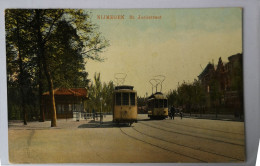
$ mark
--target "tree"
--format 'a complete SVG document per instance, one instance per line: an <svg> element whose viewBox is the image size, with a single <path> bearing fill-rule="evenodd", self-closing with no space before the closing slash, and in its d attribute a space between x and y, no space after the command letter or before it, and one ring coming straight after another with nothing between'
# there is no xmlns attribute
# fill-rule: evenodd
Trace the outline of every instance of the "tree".
<svg viewBox="0 0 260 166"><path fill-rule="evenodd" d="M187 111L191 114L191 110L192 100L193 95L192 93L193 91L192 84L184 82L178 87L177 91L179 95L180 99L180 104L181 102L182 106L184 106Z"/></svg>
<svg viewBox="0 0 260 166"><path fill-rule="evenodd" d="M241 56L233 62L233 68L230 72L229 74L231 79L231 87L230 87L232 91L236 92L237 96L236 94L237 97L235 105L235 110L234 114L239 116L241 119L241 115L243 115L243 81L243 71L242 58L242 54L236 54Z"/></svg>
<svg viewBox="0 0 260 166"><path fill-rule="evenodd" d="M206 98L204 90L201 84L198 80L194 80L194 82L192 83L188 83L184 82L180 85L178 86L176 90L170 90L167 95L169 105L175 105L176 107L180 106L185 108L190 114L192 110L192 109L196 111L202 107L205 103Z"/></svg>
<svg viewBox="0 0 260 166"><path fill-rule="evenodd" d="M52 72L56 76L53 78L54 82L54 86L69 87L86 87L89 81L87 78L88 74L85 70L85 64L84 59L80 51L82 44L76 31L72 26L65 21L58 22L58 24L56 29L54 33L50 38L50 42L47 43L46 50L50 60L49 59L50 64L49 65ZM71 45L72 40L76 44ZM54 43L56 47L52 47Z"/></svg>
<svg viewBox="0 0 260 166"><path fill-rule="evenodd" d="M113 102L114 102L113 98L114 86L112 81L108 82L110 83L103 83L102 94L104 101L105 105L106 104L105 108L105 112L111 112L113 109Z"/></svg>
<svg viewBox="0 0 260 166"><path fill-rule="evenodd" d="M102 84L100 78L100 73L95 73L93 82L92 83L90 87L89 88L89 99L90 99L88 103L89 103L89 106L93 109L97 111L98 110L100 110L100 99L102 96Z"/></svg>
<svg viewBox="0 0 260 166"><path fill-rule="evenodd" d="M54 127L56 126L56 111L54 93L53 77L51 72L52 56L55 56L55 54L47 54L52 52L47 50L48 46L52 48L58 47L56 46L60 44L55 45L55 41L50 40L50 36L56 32L56 34L60 32L55 30L61 24L65 25L69 29L70 35L73 35L67 43L62 43L65 45L69 45L77 50L82 55L87 58L100 61L103 59L98 55L107 45L107 41L103 40L100 34L96 32L95 26L89 21L89 14L81 10L73 10L69 9L65 10L55 10L49 9L45 10L41 10L35 9L35 27L37 34L37 38L38 56L40 57L45 75L48 83L48 88L50 95L51 103L52 121L51 126ZM63 53L61 52L55 52L58 55ZM58 40L61 42L63 40ZM57 50L60 51L60 49Z"/></svg>
<svg viewBox="0 0 260 166"><path fill-rule="evenodd" d="M205 92L203 87L200 81L196 80L194 80L193 85L192 83L193 89L192 102L195 107L196 107L197 111L199 111L201 114L201 110L204 106L205 108L206 98L206 92Z"/></svg>
<svg viewBox="0 0 260 166"><path fill-rule="evenodd" d="M14 88L13 84L17 81L18 83L15 87L19 88L20 94L19 92L21 102L20 103L22 109L24 125L27 125L27 112L25 108L27 104L26 97L28 92L30 92L31 82L33 75L30 71L30 65L26 64L30 55L31 57L33 53L30 46L32 42L30 40L31 36L31 32L29 26L31 19L30 20L31 14L26 10L6 10L6 41L7 58L8 82L10 87ZM28 17L28 19L24 18Z"/></svg>
<svg viewBox="0 0 260 166"><path fill-rule="evenodd" d="M89 99L90 99L87 103L88 106L93 109L97 111L100 111L101 109L101 103L103 107L104 102L105 104L106 102L106 106L105 110L110 112L113 108L113 98L114 86L112 81L111 81L107 84L108 83L104 83L102 84L100 76L100 73L95 73L93 82L91 84L88 90L89 92ZM101 98L103 99L102 102L102 104L100 100Z"/></svg>
<svg viewBox="0 0 260 166"><path fill-rule="evenodd" d="M145 97L137 96L137 103L138 107L141 107L146 106L146 98Z"/></svg>
<svg viewBox="0 0 260 166"><path fill-rule="evenodd" d="M220 104L222 95L220 88L220 84L218 80L217 80L215 76L210 82L210 92L209 90L210 98L210 104L211 108L214 108L215 109L216 119L218 115L218 111L217 106Z"/></svg>
<svg viewBox="0 0 260 166"><path fill-rule="evenodd" d="M171 106L172 105L177 106L182 104L179 102L179 97L177 91L178 90L170 90L166 96L167 96L168 100L168 105Z"/></svg>
<svg viewBox="0 0 260 166"><path fill-rule="evenodd" d="M26 63L20 64L25 68L31 68L30 73L34 78L32 81L39 87L39 102L41 99L42 92L46 86L50 94L52 118L51 126L56 127L56 113L54 91L55 87L64 86L84 86L88 83L87 74L85 71L85 59L90 59L100 61L104 59L99 55L108 45L108 43L97 30L97 26L91 23L90 17L87 12L83 10L61 9L29 9L25 10L17 9L9 9L5 11L11 16L7 17L7 27L11 27L15 26L14 15L15 13L19 12L23 13L20 20L23 21L24 28L22 32L24 33L23 37L24 41L31 41L23 45L23 50L27 50ZM10 40L13 42L6 45L8 46L20 48L18 40ZM17 25L17 29L21 29L21 25ZM19 52L19 50L9 49L15 52ZM41 110L42 120L44 116ZM16 70L11 77L17 72L17 68ZM20 70L21 75L25 75ZM63 72L66 67L66 73ZM7 40L9 39L7 34Z"/></svg>

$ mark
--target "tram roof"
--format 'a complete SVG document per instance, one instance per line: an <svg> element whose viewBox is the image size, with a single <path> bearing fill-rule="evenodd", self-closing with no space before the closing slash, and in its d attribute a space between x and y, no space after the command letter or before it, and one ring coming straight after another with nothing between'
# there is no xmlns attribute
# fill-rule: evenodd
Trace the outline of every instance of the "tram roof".
<svg viewBox="0 0 260 166"><path fill-rule="evenodd" d="M152 98L161 99L167 99L167 97L161 92L157 92L148 97L148 99L154 99Z"/></svg>
<svg viewBox="0 0 260 166"><path fill-rule="evenodd" d="M126 85L119 85L121 86L117 86L116 85L115 90L133 90L134 86Z"/></svg>

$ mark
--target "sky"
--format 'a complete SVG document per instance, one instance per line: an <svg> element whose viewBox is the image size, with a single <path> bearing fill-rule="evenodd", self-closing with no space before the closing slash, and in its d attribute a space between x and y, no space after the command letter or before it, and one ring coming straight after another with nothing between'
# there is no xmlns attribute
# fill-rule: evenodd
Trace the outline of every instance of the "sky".
<svg viewBox="0 0 260 166"><path fill-rule="evenodd" d="M102 35L108 40L110 44L101 55L105 60L103 62L87 61L86 68L89 74L89 78L93 80L94 72L101 73L101 81L104 82L114 81L114 73L126 73L127 75L124 84L133 86L139 96L146 96L152 94L152 87L149 81L157 75L165 75L165 80L163 83L162 92L166 93L177 88L178 83L187 82L193 82L206 66L210 62L216 64L220 56L224 62L227 62L229 56L242 52L242 8L198 8L196 9L91 9L92 22L97 24ZM98 16L103 16L105 15L124 15L124 19L98 19ZM161 16L161 19L138 19L139 14L141 16ZM130 15L135 17L135 19L129 19Z"/></svg>

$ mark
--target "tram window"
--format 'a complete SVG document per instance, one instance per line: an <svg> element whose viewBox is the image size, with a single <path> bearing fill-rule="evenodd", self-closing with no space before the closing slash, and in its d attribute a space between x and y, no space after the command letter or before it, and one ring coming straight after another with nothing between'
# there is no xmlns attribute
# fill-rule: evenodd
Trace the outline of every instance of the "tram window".
<svg viewBox="0 0 260 166"><path fill-rule="evenodd" d="M130 93L130 105L136 105L135 98L135 93Z"/></svg>
<svg viewBox="0 0 260 166"><path fill-rule="evenodd" d="M154 104L155 100L151 100L149 101L148 102L148 107L150 108L154 108Z"/></svg>
<svg viewBox="0 0 260 166"><path fill-rule="evenodd" d="M122 93L122 105L129 105L129 93Z"/></svg>
<svg viewBox="0 0 260 166"><path fill-rule="evenodd" d="M155 104L154 102L155 106L155 108L159 108L158 105L159 107L158 103L159 105L158 100L155 100Z"/></svg>
<svg viewBox="0 0 260 166"><path fill-rule="evenodd" d="M163 99L159 99L158 102L158 108L163 108L164 104L163 106Z"/></svg>
<svg viewBox="0 0 260 166"><path fill-rule="evenodd" d="M167 99L164 99L164 108L168 108L166 107L168 106Z"/></svg>
<svg viewBox="0 0 260 166"><path fill-rule="evenodd" d="M116 99L116 105L121 105L121 93L116 93L115 97Z"/></svg>

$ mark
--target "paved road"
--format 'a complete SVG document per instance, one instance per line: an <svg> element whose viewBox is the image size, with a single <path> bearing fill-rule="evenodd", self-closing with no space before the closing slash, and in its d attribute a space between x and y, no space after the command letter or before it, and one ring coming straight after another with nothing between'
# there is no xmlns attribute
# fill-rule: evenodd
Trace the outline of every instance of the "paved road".
<svg viewBox="0 0 260 166"><path fill-rule="evenodd" d="M79 123L72 119L66 120L58 120L58 128L50 128L50 122L31 122L27 126L23 126L21 122L13 122L9 123L9 154L11 163L144 163L163 162L161 163L182 162L188 163L191 162L243 162L245 158L244 122L239 122L212 120L183 118L176 117L173 121L169 119L163 120L148 120L146 115L139 115L139 121L130 127L126 125L116 125L111 122L112 116L106 116L102 125L98 121L88 120L81 120Z"/></svg>

